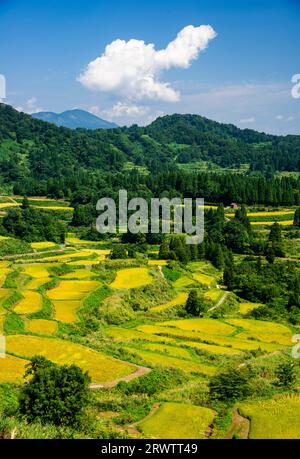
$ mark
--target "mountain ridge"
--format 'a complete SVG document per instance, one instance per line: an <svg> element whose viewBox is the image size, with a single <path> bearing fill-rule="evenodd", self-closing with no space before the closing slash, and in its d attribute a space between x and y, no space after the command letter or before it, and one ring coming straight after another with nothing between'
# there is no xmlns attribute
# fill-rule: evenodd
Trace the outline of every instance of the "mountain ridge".
<svg viewBox="0 0 300 459"><path fill-rule="evenodd" d="M38 112L31 115L32 117L37 119L55 124L56 126L60 126L67 127L73 129L79 128L90 129L107 129L116 128L119 126L112 122L107 121L87 111L79 109L70 109L72 110L67 110L60 113L52 112L50 111Z"/></svg>

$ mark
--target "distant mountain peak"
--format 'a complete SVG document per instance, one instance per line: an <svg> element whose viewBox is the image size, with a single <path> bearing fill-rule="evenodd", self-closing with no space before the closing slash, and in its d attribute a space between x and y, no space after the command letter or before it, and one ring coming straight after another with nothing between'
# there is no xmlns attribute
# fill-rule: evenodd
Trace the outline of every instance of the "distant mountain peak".
<svg viewBox="0 0 300 459"><path fill-rule="evenodd" d="M106 129L115 128L119 126L115 123L104 120L93 114L84 110L78 109L70 109L72 110L67 110L61 113L50 112L39 112L31 115L35 118L48 122L52 123L58 126L62 126L73 129L79 128L94 129Z"/></svg>

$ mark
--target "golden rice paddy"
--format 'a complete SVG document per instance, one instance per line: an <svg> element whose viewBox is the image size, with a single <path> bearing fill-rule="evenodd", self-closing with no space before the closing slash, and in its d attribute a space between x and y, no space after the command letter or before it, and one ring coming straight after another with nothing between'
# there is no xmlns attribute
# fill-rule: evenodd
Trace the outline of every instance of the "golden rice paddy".
<svg viewBox="0 0 300 459"><path fill-rule="evenodd" d="M61 280L56 287L52 289L47 291L47 295L50 299L55 300L79 300L85 297L90 292L94 290L102 284L98 281L86 280Z"/></svg>
<svg viewBox="0 0 300 459"><path fill-rule="evenodd" d="M72 272L69 273L62 276L63 279L82 279L89 278L95 276L96 276L96 274L86 269L77 269Z"/></svg>
<svg viewBox="0 0 300 459"><path fill-rule="evenodd" d="M116 279L109 285L113 288L120 289L126 289L137 288L151 283L152 279L147 268L128 268L117 271Z"/></svg>
<svg viewBox="0 0 300 459"><path fill-rule="evenodd" d="M23 377L25 372L25 366L29 363L28 360L21 359L11 355L6 354L4 358L0 358L0 382L24 383Z"/></svg>
<svg viewBox="0 0 300 459"><path fill-rule="evenodd" d="M47 241L43 241L45 242L35 242L31 243L31 247L38 250L41 249L46 249L56 247L57 243L56 245L54 242Z"/></svg>
<svg viewBox="0 0 300 459"><path fill-rule="evenodd" d="M285 211L266 211L254 212L250 212L248 213L248 217L256 217L267 216L271 216L288 215L292 213L292 211L291 210L287 210Z"/></svg>
<svg viewBox="0 0 300 459"><path fill-rule="evenodd" d="M50 210L69 211L73 212L74 209L72 207L56 206L43 206L37 205L39 206L34 206L37 208L46 210Z"/></svg>
<svg viewBox="0 0 300 459"><path fill-rule="evenodd" d="M243 302L239 304L239 312L242 314L246 314L251 311L263 305L260 303Z"/></svg>
<svg viewBox="0 0 300 459"><path fill-rule="evenodd" d="M189 319L177 320L168 321L160 323L161 326L174 327L184 330L202 332L207 334L228 335L235 331L235 327L232 326L215 319L208 319L197 318L193 319Z"/></svg>
<svg viewBox="0 0 300 459"><path fill-rule="evenodd" d="M151 310L151 311L155 311L160 312L158 311L163 311L172 307L180 305L185 303L187 299L188 295L186 292L179 292L176 297L172 300L159 306L152 307Z"/></svg>
<svg viewBox="0 0 300 459"><path fill-rule="evenodd" d="M149 334L149 336L158 335L162 338L169 337L176 339L197 341L215 345L223 346L242 351L262 349L268 352L272 352L279 349L281 346L277 344L267 343L260 341L241 339L234 337L223 336L221 335L187 330L183 330L179 328L163 326L159 325L141 325L137 327L137 330L145 334Z"/></svg>
<svg viewBox="0 0 300 459"><path fill-rule="evenodd" d="M210 365L199 363L192 360L183 360L183 359L157 353L151 351L138 349L134 348L124 348L138 356L147 363L154 366L162 366L178 368L185 372L190 373L205 374L203 375L211 376L216 373L216 368Z"/></svg>
<svg viewBox="0 0 300 459"><path fill-rule="evenodd" d="M34 291L28 290L26 290L21 292L23 299L22 299L18 302L14 308L14 311L19 314L30 314L39 311L42 307L42 300L40 294Z"/></svg>
<svg viewBox="0 0 300 459"><path fill-rule="evenodd" d="M230 319L226 322L233 325L241 327L245 330L238 334L238 338L251 340L252 339L260 340L264 342L271 343L277 343L281 345L291 345L292 332L289 328L281 324L271 322L248 319Z"/></svg>
<svg viewBox="0 0 300 459"><path fill-rule="evenodd" d="M145 437L151 439L202 439L206 438L209 427L212 423L216 414L216 412L208 408L189 404L169 402L164 402L154 414L138 424Z"/></svg>
<svg viewBox="0 0 300 459"><path fill-rule="evenodd" d="M54 318L59 321L67 323L73 323L79 320L76 312L80 309L81 305L81 301L77 300L58 300L56 301L52 301L54 308Z"/></svg>
<svg viewBox="0 0 300 459"><path fill-rule="evenodd" d="M31 357L37 354L41 355L58 364L73 364L77 365L85 371L88 371L94 383L101 383L108 382L127 375L135 371L135 367L124 362L113 358L84 346L67 341L58 339L24 335L9 335L6 339L7 352L13 353L25 357Z"/></svg>
<svg viewBox="0 0 300 459"><path fill-rule="evenodd" d="M21 206L21 203L11 202L6 202L4 203L0 203L0 209L2 209L10 207L14 207Z"/></svg>
<svg viewBox="0 0 300 459"><path fill-rule="evenodd" d="M51 280L51 278L49 277L44 277L40 278L34 278L27 283L26 285L26 289L33 290L37 289Z"/></svg>
<svg viewBox="0 0 300 459"><path fill-rule="evenodd" d="M49 277L49 273L47 269L47 267L52 266L51 264L46 264L37 263L33 264L25 265L23 267L24 272L32 277L37 278L45 278Z"/></svg>
<svg viewBox="0 0 300 459"><path fill-rule="evenodd" d="M183 288L188 286L192 284L193 284L194 281L188 277L186 276L182 276L176 280L173 284L175 288Z"/></svg>
<svg viewBox="0 0 300 459"><path fill-rule="evenodd" d="M274 223L274 221L260 221L254 222L256 221L250 221L251 225L273 225ZM293 225L293 220L288 220L286 221L278 221L277 223L284 226L288 226Z"/></svg>
<svg viewBox="0 0 300 459"><path fill-rule="evenodd" d="M278 396L271 400L266 400L243 403L239 405L239 410L242 415L251 419L249 439L300 439L300 395L293 394L295 395Z"/></svg>
<svg viewBox="0 0 300 459"><path fill-rule="evenodd" d="M209 285L213 284L215 282L215 278L213 277L202 273L196 272L197 273L193 273L193 278L198 282L202 284Z"/></svg>
<svg viewBox="0 0 300 459"><path fill-rule="evenodd" d="M148 263L149 265L160 266L166 266L167 264L167 260L149 260Z"/></svg>
<svg viewBox="0 0 300 459"><path fill-rule="evenodd" d="M204 297L207 301L208 300L215 302L219 300L223 294L222 290L216 289L210 289L204 293Z"/></svg>
<svg viewBox="0 0 300 459"><path fill-rule="evenodd" d="M188 349L171 345L162 344L154 343L147 343L142 345L143 349L153 351L157 351L171 356L176 357L182 358L190 360L191 359L191 355Z"/></svg>
<svg viewBox="0 0 300 459"><path fill-rule="evenodd" d="M33 333L49 335L55 334L57 330L57 324L55 321L40 319L35 319L28 321L26 324L26 329L31 332Z"/></svg>
<svg viewBox="0 0 300 459"><path fill-rule="evenodd" d="M162 342L174 342L174 338L162 337L155 335L151 335L138 330L133 329L129 329L118 327L112 326L105 329L107 335L113 339L118 342L129 342L137 340L147 341Z"/></svg>

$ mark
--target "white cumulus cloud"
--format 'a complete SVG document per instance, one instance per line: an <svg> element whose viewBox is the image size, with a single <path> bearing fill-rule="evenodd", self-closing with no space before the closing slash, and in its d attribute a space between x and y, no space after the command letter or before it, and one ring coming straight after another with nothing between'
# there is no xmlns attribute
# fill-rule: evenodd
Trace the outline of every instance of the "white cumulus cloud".
<svg viewBox="0 0 300 459"><path fill-rule="evenodd" d="M141 106L133 104L128 104L123 102L119 102L109 109L104 111L103 113L107 116L111 117L112 118L125 116L129 117L133 117L137 116L144 115L149 111L149 107L147 106Z"/></svg>
<svg viewBox="0 0 300 459"><path fill-rule="evenodd" d="M103 54L88 64L86 68L79 76L77 80L89 89L115 93L131 100L141 100L145 99L175 102L180 99L180 93L173 88L170 83L161 81L160 76L162 72L173 67L188 68L194 60L198 58L199 53L205 49L210 41L217 35L210 25L203 25L196 27L189 25L182 29L174 40L169 43L165 49L156 50L154 43L147 44L142 40L131 39L127 41L118 39L107 45Z"/></svg>

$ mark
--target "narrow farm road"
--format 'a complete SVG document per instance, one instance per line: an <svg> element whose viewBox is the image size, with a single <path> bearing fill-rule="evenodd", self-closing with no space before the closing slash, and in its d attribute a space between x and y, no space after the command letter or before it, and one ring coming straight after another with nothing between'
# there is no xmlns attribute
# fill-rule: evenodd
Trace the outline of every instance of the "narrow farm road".
<svg viewBox="0 0 300 459"><path fill-rule="evenodd" d="M208 312L212 311L216 309L222 305L225 301L230 292L229 291L225 291L223 295L217 303L217 304L212 307L209 310L208 308ZM219 286L218 287L219 289Z"/></svg>
<svg viewBox="0 0 300 459"><path fill-rule="evenodd" d="M113 387L117 385L120 381L124 381L126 382L130 381L150 372L152 368L149 368L141 366L134 366L136 367L136 371L124 377L119 378L112 381L101 384L92 384L90 385L90 389L94 390L101 389L108 389Z"/></svg>
<svg viewBox="0 0 300 459"><path fill-rule="evenodd" d="M249 438L250 426L250 420L240 415L238 411L238 408L236 407L233 412L232 420L232 424L229 430L225 436L225 439L232 439L235 434L239 439L247 439Z"/></svg>

